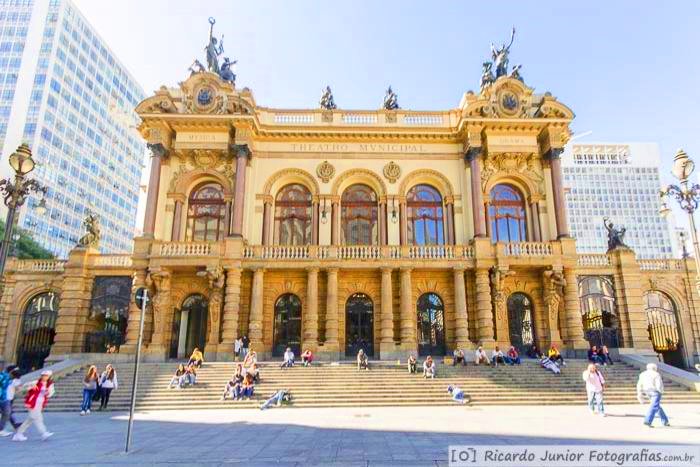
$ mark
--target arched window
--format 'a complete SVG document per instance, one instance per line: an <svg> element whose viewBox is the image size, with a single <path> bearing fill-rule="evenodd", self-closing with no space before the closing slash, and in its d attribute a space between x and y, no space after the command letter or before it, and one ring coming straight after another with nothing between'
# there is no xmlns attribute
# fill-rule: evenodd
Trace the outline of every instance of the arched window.
<svg viewBox="0 0 700 467"><path fill-rule="evenodd" d="M56 320L58 315L59 297L55 292L46 292L34 296L25 307L17 355L17 364L23 372L29 372L43 367L44 361L49 354L54 341Z"/></svg>
<svg viewBox="0 0 700 467"><path fill-rule="evenodd" d="M618 322L616 314L615 297L612 279L604 276L584 276L579 281L579 298L584 334L591 345L614 347L619 347L617 330Z"/></svg>
<svg viewBox="0 0 700 467"><path fill-rule="evenodd" d="M341 199L342 215L342 227L343 243L347 245L374 245L378 244L378 206L376 193L368 186L361 184L356 184L349 187L344 191Z"/></svg>
<svg viewBox="0 0 700 467"><path fill-rule="evenodd" d="M491 237L493 243L499 242L521 242L527 240L525 208L523 197L519 191L510 185L500 184L493 187L490 193L490 200L488 208L488 214L491 227Z"/></svg>
<svg viewBox="0 0 700 467"><path fill-rule="evenodd" d="M132 278L128 276L101 276L94 279L88 327L90 331L86 334L84 351L88 353L113 352L118 350L125 341L128 321L128 313L131 294Z"/></svg>
<svg viewBox="0 0 700 467"><path fill-rule="evenodd" d="M660 353L677 351L680 341L676 316L676 307L672 300L664 293L657 291L650 291L645 294L645 303L648 325L649 336L654 348L655 352Z"/></svg>
<svg viewBox="0 0 700 467"><path fill-rule="evenodd" d="M307 188L300 184L290 184L281 189L277 195L275 202L274 235L274 243L280 245L303 245L310 244L312 240L312 199L311 194Z"/></svg>
<svg viewBox="0 0 700 467"><path fill-rule="evenodd" d="M414 186L408 193L406 200L408 240L409 244L420 245L429 245L444 244L444 236L443 209L442 198L439 192L431 186L422 184Z"/></svg>
<svg viewBox="0 0 700 467"><path fill-rule="evenodd" d="M226 204L224 198L222 186L217 183L205 183L192 190L189 199L187 222L187 235L186 237L188 241L216 241L224 238L225 234L225 216Z"/></svg>

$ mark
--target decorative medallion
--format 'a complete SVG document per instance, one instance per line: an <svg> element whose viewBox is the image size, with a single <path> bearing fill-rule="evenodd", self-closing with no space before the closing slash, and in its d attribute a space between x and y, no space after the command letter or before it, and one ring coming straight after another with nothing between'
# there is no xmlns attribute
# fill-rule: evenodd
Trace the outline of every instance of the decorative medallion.
<svg viewBox="0 0 700 467"><path fill-rule="evenodd" d="M401 170L400 166L393 161L391 161L384 166L383 171L384 176L388 179L390 183L394 183L400 178L401 174Z"/></svg>
<svg viewBox="0 0 700 467"><path fill-rule="evenodd" d="M317 171L316 169L317 176L321 179L323 183L328 183L333 177L335 173L335 167L326 160L317 166Z"/></svg>
<svg viewBox="0 0 700 467"><path fill-rule="evenodd" d="M498 95L498 105L503 114L515 116L519 111L520 106L520 102L518 97L516 93L511 90L506 88L501 91Z"/></svg>

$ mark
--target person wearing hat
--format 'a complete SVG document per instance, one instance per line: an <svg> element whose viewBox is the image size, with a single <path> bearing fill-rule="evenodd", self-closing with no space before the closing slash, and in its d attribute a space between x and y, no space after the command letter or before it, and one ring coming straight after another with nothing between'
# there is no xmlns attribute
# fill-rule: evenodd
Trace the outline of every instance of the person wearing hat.
<svg viewBox="0 0 700 467"><path fill-rule="evenodd" d="M55 391L53 380L51 378L53 372L46 370L41 373L40 377L36 382L28 391L25 397L25 405L28 410L28 416L19 428L11 441L26 441L27 437L24 434L29 427L34 423L38 432L40 433L42 440L46 440L54 434L47 430L43 420L43 410L46 406L50 398L54 395Z"/></svg>
<svg viewBox="0 0 700 467"><path fill-rule="evenodd" d="M14 431L5 430L5 426L9 422L16 431L21 424L14 418L13 411L13 402L17 387L21 385L20 378L20 371L16 366L10 365L2 372L0 372L0 407L2 415L0 422L0 436L4 437L12 435Z"/></svg>

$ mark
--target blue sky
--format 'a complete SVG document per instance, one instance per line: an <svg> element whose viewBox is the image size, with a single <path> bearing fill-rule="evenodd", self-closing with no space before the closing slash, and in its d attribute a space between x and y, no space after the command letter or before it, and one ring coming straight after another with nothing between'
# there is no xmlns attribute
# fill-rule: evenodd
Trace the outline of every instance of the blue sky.
<svg viewBox="0 0 700 467"><path fill-rule="evenodd" d="M574 132L594 132L580 141L648 141L660 143L665 176L678 146L700 161L700 53L699 2L602 1L568 2L554 1L482 2L452 1L250 1L122 0L115 2L76 0L77 4L148 93L163 84L174 85L187 76L187 68L195 57L203 61L210 15L216 18L215 35L224 34L225 55L237 60L237 85L251 87L258 105L295 108L316 107L323 86L330 84L339 108L378 108L389 83L398 94L401 107L409 109L446 109L456 107L464 91L478 88L482 61L489 59L489 43L507 41L513 24L517 31L510 64L522 63L525 82L540 92L549 91L575 111Z"/></svg>

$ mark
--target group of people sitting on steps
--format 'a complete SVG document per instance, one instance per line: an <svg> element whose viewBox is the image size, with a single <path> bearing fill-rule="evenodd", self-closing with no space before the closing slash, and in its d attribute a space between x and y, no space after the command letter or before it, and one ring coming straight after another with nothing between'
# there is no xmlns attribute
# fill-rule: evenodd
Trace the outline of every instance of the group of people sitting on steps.
<svg viewBox="0 0 700 467"><path fill-rule="evenodd" d="M291 348L287 347L283 356L283 361L280 368L292 368L295 364L295 355ZM304 367L311 366L314 358L313 352L307 348L301 355L302 363Z"/></svg>
<svg viewBox="0 0 700 467"><path fill-rule="evenodd" d="M167 387L170 389L174 387L180 389L190 386L194 386L196 384L197 376L197 369L202 366L204 359L202 352L197 348L195 347L186 365L184 364L179 364Z"/></svg>
<svg viewBox="0 0 700 467"><path fill-rule="evenodd" d="M587 357L590 362L596 364L605 366L608 364L613 365L613 362L609 353L608 349L606 345L601 346L600 348L594 345L588 350Z"/></svg>
<svg viewBox="0 0 700 467"><path fill-rule="evenodd" d="M491 353L491 358L489 359L486 352L481 345L475 350L475 364L478 365L483 364L492 365L497 368L499 364L518 365L522 362L519 354L515 347L511 346L508 351L504 354L502 350L496 345ZM463 352L457 348L455 351L453 363L455 365L461 361L464 366L466 364ZM459 350L459 355L456 354Z"/></svg>

